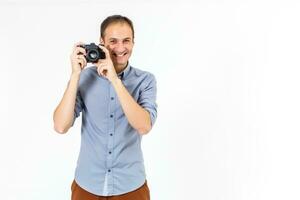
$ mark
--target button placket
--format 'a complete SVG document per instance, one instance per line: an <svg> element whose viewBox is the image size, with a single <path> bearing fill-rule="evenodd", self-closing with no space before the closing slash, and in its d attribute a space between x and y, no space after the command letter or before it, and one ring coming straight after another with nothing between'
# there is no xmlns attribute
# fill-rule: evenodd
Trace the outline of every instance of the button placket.
<svg viewBox="0 0 300 200"><path fill-rule="evenodd" d="M111 192L113 191L113 167L112 169L113 161L113 143L114 137L115 117L114 111L115 109L115 94L114 89L112 85L110 85L109 96L109 120L108 118L109 124L109 131L107 151L107 165L108 183L108 191Z"/></svg>

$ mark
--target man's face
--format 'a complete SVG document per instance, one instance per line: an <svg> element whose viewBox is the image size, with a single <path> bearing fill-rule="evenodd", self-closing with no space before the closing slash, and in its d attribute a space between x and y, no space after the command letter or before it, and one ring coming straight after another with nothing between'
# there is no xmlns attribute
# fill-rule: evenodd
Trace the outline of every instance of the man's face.
<svg viewBox="0 0 300 200"><path fill-rule="evenodd" d="M131 55L134 43L133 40L132 31L130 27L127 23L114 23L109 25L106 29L104 33L104 38L101 38L101 43L109 50L110 54L110 56L115 67L125 67L127 63L129 58Z"/></svg>

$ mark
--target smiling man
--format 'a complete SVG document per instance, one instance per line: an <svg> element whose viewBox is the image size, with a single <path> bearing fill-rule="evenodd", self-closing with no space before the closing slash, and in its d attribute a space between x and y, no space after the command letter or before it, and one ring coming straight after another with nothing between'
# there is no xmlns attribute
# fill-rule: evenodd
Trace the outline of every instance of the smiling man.
<svg viewBox="0 0 300 200"><path fill-rule="evenodd" d="M134 44L134 29L131 20L121 15L114 15L106 18L101 25L100 43L99 47L105 52L106 59L100 59L92 66L86 68L87 62L85 49L81 47L82 42L75 44L71 57L72 72L69 82L62 99L53 114L54 128L58 133L66 133L74 123L76 118L82 113L81 144L74 180L71 185L72 195L72 200L99 200L103 199L126 200L150 200L150 192L147 184L141 144L142 137L150 131L154 124L157 115L156 92L156 81L154 75L150 73L131 66L128 61L131 55Z"/></svg>

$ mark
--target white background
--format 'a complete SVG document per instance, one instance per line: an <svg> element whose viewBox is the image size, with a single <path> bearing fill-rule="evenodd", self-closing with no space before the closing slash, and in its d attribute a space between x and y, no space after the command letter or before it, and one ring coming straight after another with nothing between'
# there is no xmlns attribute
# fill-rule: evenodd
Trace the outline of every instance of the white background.
<svg viewBox="0 0 300 200"><path fill-rule="evenodd" d="M71 73L69 58L73 45L76 41L97 42L99 37L99 27L102 20L110 14L124 14L133 20L136 32L135 49L130 61L132 65L155 74L158 85L158 117L155 126L150 133L143 138L143 149L148 183L153 200L186 199L223 200L263 200L300 199L299 123L300 117L299 73L300 37L300 5L297 1L245 0L237 1L213 0L174 2L144 1L49 0L33 1L0 0L0 89L1 93L0 158L0 187L1 199L10 200L24 199L29 200L57 200L70 199L70 186L73 179L80 141L80 118L76 121L75 126L65 135L56 134L53 129L52 115L63 94Z"/></svg>

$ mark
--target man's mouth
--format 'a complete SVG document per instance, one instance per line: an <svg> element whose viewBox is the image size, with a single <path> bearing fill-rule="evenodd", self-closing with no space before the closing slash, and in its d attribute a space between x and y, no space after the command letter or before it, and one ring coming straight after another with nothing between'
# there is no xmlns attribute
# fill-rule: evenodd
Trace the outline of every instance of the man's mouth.
<svg viewBox="0 0 300 200"><path fill-rule="evenodd" d="M112 54L116 57L121 57L127 55L127 52L122 52L124 53L114 53Z"/></svg>

